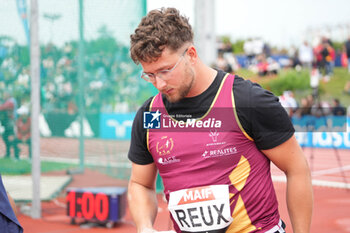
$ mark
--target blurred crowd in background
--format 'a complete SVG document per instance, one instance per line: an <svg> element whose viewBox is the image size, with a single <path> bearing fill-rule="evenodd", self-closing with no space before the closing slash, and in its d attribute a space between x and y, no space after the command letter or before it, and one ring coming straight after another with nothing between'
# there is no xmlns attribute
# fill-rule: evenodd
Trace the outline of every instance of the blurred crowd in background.
<svg viewBox="0 0 350 233"><path fill-rule="evenodd" d="M106 112L126 112L135 111L139 104L135 100L139 95L144 89L143 82L138 82L139 68L134 65L128 57L128 49L123 47L114 51L93 51L85 57L84 88L84 95L86 111L91 113ZM49 44L41 49L41 68L40 72L41 92L41 102L42 112L67 112L74 115L78 109L77 103L80 89L78 79L77 45L73 43L67 43L61 48ZM25 106L29 107L31 83L30 82L30 68L28 54L28 48L17 45L7 46L1 43L0 39L0 90L8 90L17 101L19 106Z"/></svg>
<svg viewBox="0 0 350 233"><path fill-rule="evenodd" d="M350 67L348 60L350 56L350 39L337 48L329 38L323 37L314 41L312 46L306 40L297 50L292 46L289 50L277 51L260 38L248 39L241 43L240 51L235 51L235 46L228 40L222 39L218 41L218 55L214 67L232 73L236 72L242 68L248 69L259 76L277 75L281 69L310 69L311 85L317 87L319 80L327 81L331 79L335 65L348 67L350 73ZM141 102L152 93L146 91L144 82L138 82L140 70L129 58L127 47L106 41L106 37L87 44L87 54L85 58L84 89L85 107L87 112L97 113L102 112L135 112ZM77 104L80 89L78 81L77 42L72 42L60 47L50 44L41 48L41 100L42 112L66 112L74 115L78 110ZM0 39L0 89L9 91L16 100L19 107L24 106L29 107L30 97L30 79L29 52L27 47L19 45L5 37ZM350 81L344 87L345 93L350 94ZM99 49L105 45L106 49Z"/></svg>
<svg viewBox="0 0 350 233"><path fill-rule="evenodd" d="M341 104L339 99L335 98L330 102L326 101L321 101L318 97L311 94L306 97L300 99L300 103L296 100L292 91L285 91L279 98L281 105L285 108L287 112L290 117L297 117L299 118L305 116L311 116L320 117L333 115L334 116L346 116L347 111L346 107Z"/></svg>
<svg viewBox="0 0 350 233"><path fill-rule="evenodd" d="M283 68L294 68L299 70L303 68L311 69L316 67L327 81L332 75L333 69L335 65L340 66L347 67L350 74L350 66L348 67L348 59L350 56L350 37L346 42L342 43L337 42L335 45L328 37L317 37L312 43L312 44L305 40L298 48L292 46L287 50L277 50L264 41L260 38L248 39L241 42L242 51L235 51L236 46L230 42L228 38L221 38L219 41L218 56L216 61L213 66L231 73L243 68L249 69L260 76L265 76L271 74L276 74Z"/></svg>
<svg viewBox="0 0 350 233"><path fill-rule="evenodd" d="M298 49L293 48L283 51L277 51L259 38L246 40L240 43L239 51L235 51L238 45L234 45L228 40L218 40L218 54L217 59L213 67L232 73L236 72L243 68L252 72L258 77L275 76L283 69L310 70L310 84L314 92L298 102L294 97L293 91L286 90L279 98L282 105L291 117L301 117L307 115L319 116L334 115L342 116L346 115L346 109L336 97L332 102L321 101L318 94L318 84L320 80L327 82L331 80L335 66L344 66L350 72L350 38L337 49L329 38L322 37L312 47L308 42L304 42ZM129 58L128 48L117 44L114 39L107 36L87 43L86 47L87 53L84 59L84 103L86 113L118 113L135 112L142 102L153 93L146 82L139 81L140 75L140 67L136 66ZM6 148L5 156L10 157L10 148L13 148L15 158L19 158L20 150L18 144L23 143L30 145L30 99L31 90L29 52L28 47L19 45L9 38L0 36L0 129ZM52 113L77 114L80 89L78 77L78 42L72 42L60 47L51 44L41 47L41 67L40 71L41 93L41 113ZM344 87L345 94L350 94L350 80Z"/></svg>
<svg viewBox="0 0 350 233"><path fill-rule="evenodd" d="M260 77L270 77L276 75L283 69L308 70L310 78L310 85L313 90L313 93L303 98L298 102L294 97L293 91L287 90L279 97L281 104L287 109L289 116L297 116L312 115L316 116L327 115L346 115L346 107L341 104L339 99L335 98L330 102L320 100L318 87L321 81L326 83L331 80L335 66L346 68L350 74L350 38L343 43L338 43L335 45L328 37L318 37L311 43L304 41L302 45L298 48L292 47L289 50L276 52L270 45L259 38L249 39L242 43L243 55L235 53L235 46L225 38L219 41L218 57L213 67L224 70L230 73L238 72L242 68L248 69ZM343 94L350 95L350 79L344 86Z"/></svg>
<svg viewBox="0 0 350 233"><path fill-rule="evenodd" d="M278 51L259 38L245 40L240 42L239 46L231 43L229 39L223 38L218 40L218 54L217 59L213 67L232 73L236 72L243 68L254 73L259 77L276 75L283 69L310 70L310 84L314 91L309 97L302 98L298 103L295 99L293 91L285 90L280 97L281 104L285 106L291 116L313 115L317 116L321 113L317 110L321 106L329 110L321 112L323 114L346 115L346 109L337 98L330 102L320 101L318 97L318 84L321 80L327 83L332 77L334 66L344 66L350 72L350 38L345 42L334 44L329 38L323 37L312 42L312 45L306 41L297 49L292 47L288 50ZM119 44L112 38L107 35L103 35L94 41L87 42L84 63L85 69L83 77L84 83L84 90L85 112L90 113L116 113L135 112L140 105L145 99L153 94L147 83L139 81L140 67L136 66L129 58L128 48ZM51 112L59 113L76 114L79 108L78 104L80 88L78 80L78 43L73 41L61 47L50 44L41 47L41 68L40 72L41 78L41 112L45 114ZM10 98L13 103L14 113L12 117L14 126L17 118L16 109L30 109L30 72L29 47L18 45L12 38L0 37L0 91L0 111L4 111ZM344 94L350 94L350 80L344 87Z"/></svg>

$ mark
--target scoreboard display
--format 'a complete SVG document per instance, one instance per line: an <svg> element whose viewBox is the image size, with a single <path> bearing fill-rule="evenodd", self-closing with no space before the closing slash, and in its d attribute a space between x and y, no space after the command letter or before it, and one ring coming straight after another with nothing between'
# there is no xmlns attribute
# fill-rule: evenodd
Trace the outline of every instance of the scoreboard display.
<svg viewBox="0 0 350 233"><path fill-rule="evenodd" d="M92 220L104 223L113 222L117 222L124 217L126 210L126 193L127 189L123 187L96 187L92 188L68 188L66 197L67 205L67 215L73 219L78 218L82 218L86 220Z"/></svg>

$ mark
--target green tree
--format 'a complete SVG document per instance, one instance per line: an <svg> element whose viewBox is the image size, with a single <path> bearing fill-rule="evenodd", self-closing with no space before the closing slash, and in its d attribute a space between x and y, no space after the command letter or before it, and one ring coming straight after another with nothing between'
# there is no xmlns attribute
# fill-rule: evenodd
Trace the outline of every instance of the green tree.
<svg viewBox="0 0 350 233"><path fill-rule="evenodd" d="M94 40L92 40L86 43L86 48L87 54L97 54L101 52L111 53L115 53L117 51L118 47L115 39L113 36L113 32L108 29L106 25L102 25L98 30L98 34L99 34L98 38Z"/></svg>
<svg viewBox="0 0 350 233"><path fill-rule="evenodd" d="M244 49L243 48L245 40L238 39L240 40L236 40L232 45L233 50L235 54L242 54L244 53Z"/></svg>

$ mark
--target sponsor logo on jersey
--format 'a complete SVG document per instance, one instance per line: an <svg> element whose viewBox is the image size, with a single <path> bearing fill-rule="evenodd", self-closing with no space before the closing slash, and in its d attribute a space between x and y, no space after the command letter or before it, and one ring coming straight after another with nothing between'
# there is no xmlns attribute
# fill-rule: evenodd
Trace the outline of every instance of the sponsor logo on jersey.
<svg viewBox="0 0 350 233"><path fill-rule="evenodd" d="M231 216L228 186L226 185L213 185L209 186L206 186L170 192L169 209L174 219L182 231L191 232L204 232L208 231L217 232L224 232L227 227L233 220Z"/></svg>
<svg viewBox="0 0 350 233"><path fill-rule="evenodd" d="M217 130L213 131L210 131L209 135L212 139L212 140L214 143L217 142L217 137L218 139L219 133L218 134Z"/></svg>
<svg viewBox="0 0 350 233"><path fill-rule="evenodd" d="M164 136L160 138L160 139L156 144L156 150L160 157L157 161L161 164L164 165L180 162L180 160L175 157L177 156L172 156L171 153L174 147L174 142L172 138L167 136Z"/></svg>
<svg viewBox="0 0 350 233"><path fill-rule="evenodd" d="M170 155L171 151L172 151L174 146L174 142L172 138L169 138L168 136L164 136L160 138L160 142L159 140L156 145L156 149L157 153L161 156L168 155Z"/></svg>
<svg viewBox="0 0 350 233"><path fill-rule="evenodd" d="M163 165L165 165L179 162L181 161L174 156L170 156L170 157L163 158L159 158L158 160L158 164L159 163Z"/></svg>
<svg viewBox="0 0 350 233"><path fill-rule="evenodd" d="M210 146L214 146L226 144L226 142L222 142L218 141L218 137L220 134L221 133L217 132L216 128L214 131L212 130L211 129L209 135L208 133L209 137L213 140L212 141L211 143L207 143L206 145L207 147Z"/></svg>
<svg viewBox="0 0 350 233"><path fill-rule="evenodd" d="M211 187L209 186L204 186L206 187L194 188L190 189L186 190L186 191L183 196L180 200L178 204L179 205L187 204L196 202L203 201L214 200L215 198Z"/></svg>
<svg viewBox="0 0 350 233"><path fill-rule="evenodd" d="M232 155L237 153L237 148L235 147L230 147L228 148L220 149L205 151L204 152L202 155L203 158L211 158L225 156Z"/></svg>

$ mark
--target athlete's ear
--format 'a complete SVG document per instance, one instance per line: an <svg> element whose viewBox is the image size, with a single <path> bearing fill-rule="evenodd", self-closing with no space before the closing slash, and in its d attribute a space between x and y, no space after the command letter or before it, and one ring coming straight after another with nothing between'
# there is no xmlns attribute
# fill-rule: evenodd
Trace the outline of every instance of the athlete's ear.
<svg viewBox="0 0 350 233"><path fill-rule="evenodd" d="M193 45L189 46L189 47L186 54L187 54L189 60L191 65L195 65L197 62L198 58L198 54L196 48L195 49L194 45Z"/></svg>

